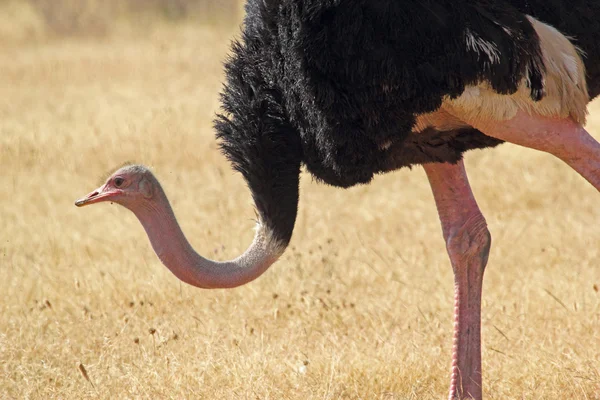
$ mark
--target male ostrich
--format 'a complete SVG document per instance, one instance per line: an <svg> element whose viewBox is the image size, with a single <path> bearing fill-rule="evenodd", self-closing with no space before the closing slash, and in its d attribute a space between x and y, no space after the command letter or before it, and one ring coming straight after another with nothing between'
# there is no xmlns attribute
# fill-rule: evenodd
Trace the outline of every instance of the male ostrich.
<svg viewBox="0 0 600 400"><path fill-rule="evenodd" d="M75 203L79 206L110 200L131 209L142 223L159 258L182 281L203 288L231 288L259 277L283 252L291 238L297 212L299 176L301 163L320 181L341 187L367 183L377 174L420 163L424 167L433 192L455 278L455 329L450 391L450 399L481 399L480 316L482 281L492 239L469 186L462 159L464 150L491 147L506 141L556 155L600 190L600 145L583 129L588 101L600 92L600 0L248 0L242 39L232 45L232 55L226 65L227 80L222 96L223 113L214 124L224 153L244 177L252 193L259 217L256 237L246 252L232 261L214 262L195 253L180 229L163 190L151 172L142 166L127 166L116 171L103 186Z"/></svg>

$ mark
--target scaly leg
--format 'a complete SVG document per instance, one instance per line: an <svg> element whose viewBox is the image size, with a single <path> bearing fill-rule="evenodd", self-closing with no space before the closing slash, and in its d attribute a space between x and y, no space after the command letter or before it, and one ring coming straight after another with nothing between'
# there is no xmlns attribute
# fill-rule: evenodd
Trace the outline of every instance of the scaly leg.
<svg viewBox="0 0 600 400"><path fill-rule="evenodd" d="M482 400L481 337L480 337L482 281L491 243L491 237L484 218L479 209L470 187L462 161L455 164L423 164L431 186L441 222L443 234L455 276L455 304L453 349L450 394L450 400L461 399Z"/></svg>

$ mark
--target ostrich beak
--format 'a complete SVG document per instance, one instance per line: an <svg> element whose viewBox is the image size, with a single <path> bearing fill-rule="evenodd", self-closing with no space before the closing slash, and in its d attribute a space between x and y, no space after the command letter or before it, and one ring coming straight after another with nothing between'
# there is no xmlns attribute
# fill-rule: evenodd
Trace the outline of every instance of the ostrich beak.
<svg viewBox="0 0 600 400"><path fill-rule="evenodd" d="M115 196L120 194L123 192L119 190L111 190L106 188L103 186L90 193L86 196L79 199L75 202L76 207L81 207L87 205L109 200Z"/></svg>

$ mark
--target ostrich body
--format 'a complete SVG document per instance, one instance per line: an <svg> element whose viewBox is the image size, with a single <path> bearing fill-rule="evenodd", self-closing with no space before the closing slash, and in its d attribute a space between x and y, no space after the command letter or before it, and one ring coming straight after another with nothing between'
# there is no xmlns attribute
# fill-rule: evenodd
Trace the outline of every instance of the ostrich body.
<svg viewBox="0 0 600 400"><path fill-rule="evenodd" d="M418 0L248 0L242 39L232 45L232 54L226 65L227 81L222 94L223 114L214 122L222 151L246 180L259 215L256 237L246 252L232 261L218 262L206 259L195 252L183 235L159 182L144 166L126 166L115 172L102 187L76 202L78 206L110 200L129 208L140 219L160 260L181 280L201 288L227 288L242 285L260 276L283 253L291 238L297 212L299 176L301 164L320 181L340 187L368 183L374 175L413 165L423 165L431 185L455 278L455 328L449 399L482 399L480 319L482 283L492 238L470 188L461 155L469 149L492 147L506 141L556 155L600 190L600 146L583 128L588 100L600 94L600 23L594 19L600 14L599 0L422 1Z"/></svg>

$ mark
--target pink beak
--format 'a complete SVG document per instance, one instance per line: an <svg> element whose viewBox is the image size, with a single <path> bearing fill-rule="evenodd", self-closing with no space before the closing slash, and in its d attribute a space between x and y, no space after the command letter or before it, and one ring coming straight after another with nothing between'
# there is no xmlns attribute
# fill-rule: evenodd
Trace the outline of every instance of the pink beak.
<svg viewBox="0 0 600 400"><path fill-rule="evenodd" d="M90 193L86 196L77 200L75 203L76 206L81 207L87 205L109 200L113 197L122 193L122 191L118 190L106 190L103 186Z"/></svg>

